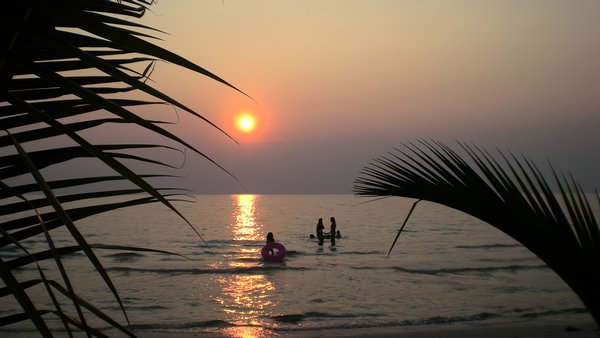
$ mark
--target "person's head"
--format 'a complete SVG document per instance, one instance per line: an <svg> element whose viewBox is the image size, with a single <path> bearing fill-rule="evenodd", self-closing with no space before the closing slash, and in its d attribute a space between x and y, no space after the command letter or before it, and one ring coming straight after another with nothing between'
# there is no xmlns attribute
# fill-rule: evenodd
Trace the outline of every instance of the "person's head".
<svg viewBox="0 0 600 338"><path fill-rule="evenodd" d="M267 241L274 241L274 236L272 232L268 232L267 237Z"/></svg>
<svg viewBox="0 0 600 338"><path fill-rule="evenodd" d="M323 221L322 217L321 219L320 217L318 220L318 223L322 223Z"/></svg>
<svg viewBox="0 0 600 338"><path fill-rule="evenodd" d="M335 221L335 217L331 217L330 220L330 221L334 223Z"/></svg>

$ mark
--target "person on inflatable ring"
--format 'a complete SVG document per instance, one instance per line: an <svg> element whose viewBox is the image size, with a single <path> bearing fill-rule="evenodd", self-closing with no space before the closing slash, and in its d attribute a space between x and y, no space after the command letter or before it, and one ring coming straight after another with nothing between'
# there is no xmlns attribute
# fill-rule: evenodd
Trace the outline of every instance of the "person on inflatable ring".
<svg viewBox="0 0 600 338"><path fill-rule="evenodd" d="M267 245L269 243L273 243L275 242L273 233L272 232L268 232L266 240ZM272 254L273 256L273 252L274 253L272 249L270 251L271 256Z"/></svg>
<svg viewBox="0 0 600 338"><path fill-rule="evenodd" d="M267 240L266 245L262 247L261 254L265 261L274 262L279 262L283 261L283 260L286 255L286 249L282 244L275 242L273 234L270 231L267 236Z"/></svg>

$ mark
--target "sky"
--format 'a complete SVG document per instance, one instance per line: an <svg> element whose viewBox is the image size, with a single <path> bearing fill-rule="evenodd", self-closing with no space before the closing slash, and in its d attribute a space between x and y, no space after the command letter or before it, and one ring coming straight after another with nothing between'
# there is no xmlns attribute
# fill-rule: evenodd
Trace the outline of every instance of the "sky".
<svg viewBox="0 0 600 338"><path fill-rule="evenodd" d="M159 2L140 22L167 32L157 44L183 56L230 82L251 98L194 72L169 64L159 64L152 76L153 85L206 117L232 136L238 143L201 121L165 108L163 114L180 122L170 128L240 179L243 186L202 157L188 153L181 173L183 186L198 193L352 193L353 182L368 162L416 139L436 139L455 147L457 140L527 155L543 168L549 159L556 169L572 172L588 191L600 187L600 56L600 2L595 0L565 1L540 0L522 1L401 0L355 1L351 0L255 1L242 0L208 1L180 0ZM255 131L246 134L236 127L235 118L242 111L255 115Z"/></svg>

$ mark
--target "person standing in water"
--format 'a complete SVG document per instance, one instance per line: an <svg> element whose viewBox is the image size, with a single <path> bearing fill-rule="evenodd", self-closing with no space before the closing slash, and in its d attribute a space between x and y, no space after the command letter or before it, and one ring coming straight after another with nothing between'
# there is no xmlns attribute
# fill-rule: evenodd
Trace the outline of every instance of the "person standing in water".
<svg viewBox="0 0 600 338"><path fill-rule="evenodd" d="M330 237L331 241L331 245L335 245L336 233L336 226L337 228L336 222L334 217L331 217L330 219L331 223L330 232L331 236Z"/></svg>
<svg viewBox="0 0 600 338"><path fill-rule="evenodd" d="M322 246L323 244L324 239L323 232L324 229L323 220L322 218L319 218L318 221L316 228L317 237L319 241L319 246Z"/></svg>

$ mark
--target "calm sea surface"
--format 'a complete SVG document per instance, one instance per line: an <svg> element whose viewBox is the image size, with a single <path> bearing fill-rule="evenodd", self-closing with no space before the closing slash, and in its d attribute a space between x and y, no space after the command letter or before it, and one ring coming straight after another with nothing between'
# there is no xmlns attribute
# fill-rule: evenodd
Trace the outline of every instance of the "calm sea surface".
<svg viewBox="0 0 600 338"><path fill-rule="evenodd" d="M310 334L315 329L324 334L359 328L396 328L400 331L445 325L466 326L522 322L541 324L559 321L592 322L579 300L561 280L537 258L516 242L496 229L462 213L435 204L420 202L389 258L386 254L413 201L399 197L365 203L368 199L344 195L200 195L195 203L181 203L176 205L204 237L205 245L189 226L162 205L156 204L119 210L77 222L89 243L97 243L149 247L185 255L189 259L158 253L96 250L118 289L133 327L140 336L148 332L214 333L235 336L263 337ZM116 302L86 259L79 255L72 255L65 263L76 271L76 290L97 306L124 322ZM342 236L333 247L328 241L321 247L309 235L314 234L317 219L323 217L327 232L331 215L335 217ZM283 263L262 262L260 254L267 232L273 232L277 240L289 250ZM31 333L28 324L1 328L0 333ZM0 304L0 315L6 315L16 304ZM32 266L22 269L23 276L37 272ZM30 291L33 297L44 297L40 289Z"/></svg>

